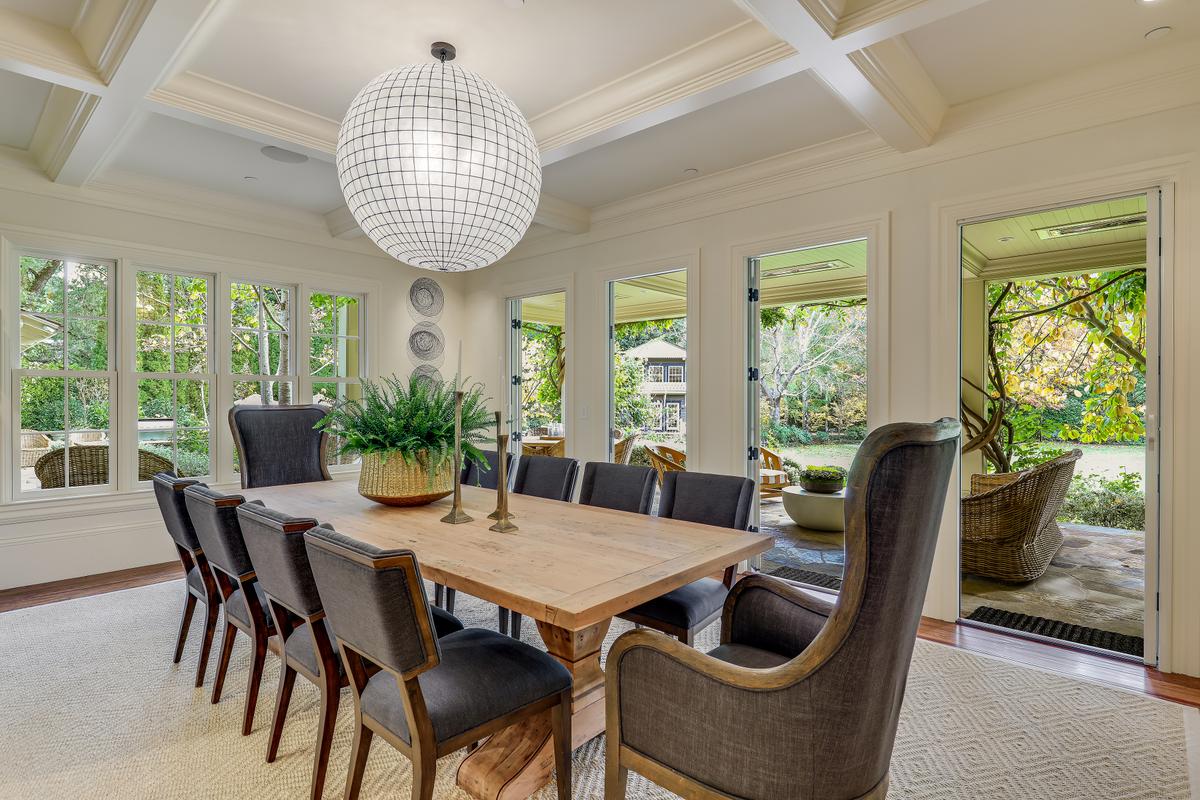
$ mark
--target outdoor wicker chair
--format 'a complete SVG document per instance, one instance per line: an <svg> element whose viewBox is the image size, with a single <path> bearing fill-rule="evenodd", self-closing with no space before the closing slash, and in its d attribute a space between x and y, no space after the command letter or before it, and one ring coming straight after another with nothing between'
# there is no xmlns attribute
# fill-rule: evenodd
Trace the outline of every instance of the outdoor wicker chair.
<svg viewBox="0 0 1200 800"><path fill-rule="evenodd" d="M650 458L651 464L657 472L659 485L663 484L666 474L670 472L686 472L686 456L683 452L665 445L660 444L646 443L646 447Z"/></svg>
<svg viewBox="0 0 1200 800"><path fill-rule="evenodd" d="M638 434L635 432L615 442L613 453L613 464L629 465L630 461L637 440Z"/></svg>
<svg viewBox="0 0 1200 800"><path fill-rule="evenodd" d="M1071 481L1076 463L1083 454L1076 448L1070 453L1021 472L971 476L971 494L961 502L961 555L963 572L1008 582L1030 582L1043 575L1064 539L1056 520Z"/></svg>
<svg viewBox="0 0 1200 800"><path fill-rule="evenodd" d="M40 431L30 430L22 430L21 435L21 456L20 467L25 468L34 466L41 457L51 450L51 439Z"/></svg>
<svg viewBox="0 0 1200 800"><path fill-rule="evenodd" d="M109 449L107 445L73 445L69 448L70 486L101 485L109 483ZM42 489L59 488L66 486L66 461L63 448L57 448L40 457L33 468ZM159 472L174 472L174 467L168 459L146 450L138 450L138 481L149 481Z"/></svg>

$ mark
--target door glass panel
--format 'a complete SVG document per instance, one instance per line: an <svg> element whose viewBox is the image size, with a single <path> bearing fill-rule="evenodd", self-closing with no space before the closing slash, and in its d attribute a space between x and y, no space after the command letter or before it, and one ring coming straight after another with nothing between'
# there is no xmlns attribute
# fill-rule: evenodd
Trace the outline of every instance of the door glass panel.
<svg viewBox="0 0 1200 800"><path fill-rule="evenodd" d="M567 361L566 340L566 292L554 292L514 300L509 304L518 326L510 328L513 338L510 349L517 381L512 381L514 412L511 428L521 435L520 452L525 455L566 456L567 434L564 417Z"/></svg>

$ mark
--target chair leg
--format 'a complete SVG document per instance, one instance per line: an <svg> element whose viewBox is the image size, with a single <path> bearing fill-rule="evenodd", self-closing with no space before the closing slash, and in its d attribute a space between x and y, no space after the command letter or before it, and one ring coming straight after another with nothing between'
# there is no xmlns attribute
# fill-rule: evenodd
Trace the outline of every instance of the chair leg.
<svg viewBox="0 0 1200 800"><path fill-rule="evenodd" d="M266 763L273 763L276 758L297 674L295 670L285 662L281 662L280 677L277 693L276 702L268 744L266 758Z"/></svg>
<svg viewBox="0 0 1200 800"><path fill-rule="evenodd" d="M572 800L572 733L571 728L572 718L571 713L572 701L571 690L560 693L560 703L551 711L558 795L558 800Z"/></svg>
<svg viewBox="0 0 1200 800"><path fill-rule="evenodd" d="M605 800L626 800L628 769L620 764L619 749L619 742L606 741L605 789L604 794Z"/></svg>
<svg viewBox="0 0 1200 800"><path fill-rule="evenodd" d="M679 635L679 640L683 643L689 646L694 646L694 630L688 629L687 631Z"/></svg>
<svg viewBox="0 0 1200 800"><path fill-rule="evenodd" d="M336 673L331 676L326 676L321 695L321 712L318 728L312 780L311 800L321 800L327 772L330 753L340 700L340 687L338 683L338 677Z"/></svg>
<svg viewBox="0 0 1200 800"><path fill-rule="evenodd" d="M202 686L206 672L208 660L210 656L212 644L216 629L219 610L219 604L215 602L206 604L206 614L201 648L197 665L195 684L197 688Z"/></svg>
<svg viewBox="0 0 1200 800"><path fill-rule="evenodd" d="M226 620L213 688L211 701L214 705L219 702L228 668L233 644L237 631L236 627Z"/></svg>
<svg viewBox="0 0 1200 800"><path fill-rule="evenodd" d="M444 607L444 595L445 589L444 585L438 583L434 583L434 605L440 607Z"/></svg>
<svg viewBox="0 0 1200 800"><path fill-rule="evenodd" d="M436 775L436 756L432 747L415 748L411 755L413 772L412 777L412 800L432 800Z"/></svg>
<svg viewBox="0 0 1200 800"><path fill-rule="evenodd" d="M189 591L185 590L185 602L183 607L175 651L174 650L173 663L177 664L181 661L182 654L189 630L194 610L198 599Z"/></svg>
<svg viewBox="0 0 1200 800"><path fill-rule="evenodd" d="M511 636L514 638L519 640L521 637L521 631L522 615L516 612L511 612Z"/></svg>
<svg viewBox="0 0 1200 800"><path fill-rule="evenodd" d="M499 631L502 634L507 635L509 631L509 626L510 614L509 610L503 607L499 607L499 619L498 623Z"/></svg>
<svg viewBox="0 0 1200 800"><path fill-rule="evenodd" d="M450 613L454 612L455 601L456 597L456 589L448 587L446 587L445 594L445 610Z"/></svg>
<svg viewBox="0 0 1200 800"><path fill-rule="evenodd" d="M251 665L248 675L247 689L242 730L243 737L249 735L252 731L260 684L265 664L267 647L266 637L255 637L254 648Z"/></svg>
<svg viewBox="0 0 1200 800"><path fill-rule="evenodd" d="M361 787L362 780L368 758L374 732L359 722L353 739L351 755L346 787L344 796L345 800L357 800Z"/></svg>

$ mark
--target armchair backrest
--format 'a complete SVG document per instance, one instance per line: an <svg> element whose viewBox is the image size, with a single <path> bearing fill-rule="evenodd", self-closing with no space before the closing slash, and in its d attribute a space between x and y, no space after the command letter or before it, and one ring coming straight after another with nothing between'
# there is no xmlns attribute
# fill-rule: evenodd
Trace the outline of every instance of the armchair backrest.
<svg viewBox="0 0 1200 800"><path fill-rule="evenodd" d="M580 505L589 505L649 515L652 505L656 480L654 470L648 467L612 463L590 462L585 465L579 501Z"/></svg>
<svg viewBox="0 0 1200 800"><path fill-rule="evenodd" d="M244 405L231 407L229 414L229 423L238 454L242 488L248 488L331 480L326 464L327 434L314 428L329 412L321 405L273 406L258 406Z"/></svg>
<svg viewBox="0 0 1200 800"><path fill-rule="evenodd" d="M531 455L522 457L519 462L513 488L514 494L521 494L568 502L573 495L578 473L578 460L560 457Z"/></svg>
<svg viewBox="0 0 1200 800"><path fill-rule="evenodd" d="M410 550L383 550L343 535L327 527L318 526L303 534L314 577L330 622L339 639L368 659L406 679L438 665L440 652L416 557Z"/></svg>
<svg viewBox="0 0 1200 800"><path fill-rule="evenodd" d="M871 433L858 451L850 470L846 492L846 573L837 604L823 630L795 662L818 662L810 679L813 718L826 730L812 731L819 741L836 744L844 753L827 748L819 779L825 785L813 787L813 796L858 796L874 787L888 771L905 684L928 581L950 477L958 446L959 422L947 418L930 424L903 423L884 426Z"/></svg>
<svg viewBox="0 0 1200 800"><path fill-rule="evenodd" d="M463 467L461 481L465 485L477 486L489 489L497 489L499 478L499 457L496 451L481 451L488 463L489 469L483 470L475 462L469 462ZM511 475L512 453L505 452L505 459L506 475Z"/></svg>
<svg viewBox="0 0 1200 800"><path fill-rule="evenodd" d="M255 567L257 579L265 592L292 612L304 617L310 617L322 611L322 601L313 577L303 537L304 532L318 525L316 519L292 517L261 505L249 503L237 507L236 511L246 548Z"/></svg>
<svg viewBox="0 0 1200 800"><path fill-rule="evenodd" d="M237 495L225 495L200 484L187 487L184 491L186 506L199 541L210 564L233 577L240 577L253 572L254 568L244 542L237 515L236 510L244 501L244 497Z"/></svg>
<svg viewBox="0 0 1200 800"><path fill-rule="evenodd" d="M169 534L176 545L193 554L201 548L195 529L186 506L184 491L187 487L199 484L196 480L178 478L167 472L159 472L153 478L155 496Z"/></svg>
<svg viewBox="0 0 1200 800"><path fill-rule="evenodd" d="M658 516L741 530L746 530L750 524L752 504L755 498L754 483L748 477L692 472L669 472L664 477L659 506Z"/></svg>

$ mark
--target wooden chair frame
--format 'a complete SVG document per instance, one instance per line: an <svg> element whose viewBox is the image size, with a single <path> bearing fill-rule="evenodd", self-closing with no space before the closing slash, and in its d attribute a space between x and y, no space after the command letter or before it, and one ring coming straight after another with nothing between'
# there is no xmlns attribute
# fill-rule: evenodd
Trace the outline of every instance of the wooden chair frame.
<svg viewBox="0 0 1200 800"><path fill-rule="evenodd" d="M416 618L424 651L429 654L424 662L402 673L377 664L339 636L335 636L347 670L355 706L355 728L344 800L357 800L373 738L377 734L409 759L413 764L412 800L432 800L437 759L477 742L528 717L546 712L551 713L559 800L571 800L571 688L547 697L469 730L441 743L437 743L418 677L440 663L436 636L426 615L417 613ZM410 741L406 743L377 720L363 713L361 699L372 670L385 670L393 675L400 689ZM372 558L330 542L309 538L309 543L373 569L401 569L411 596L425 602L424 587L413 556L405 555Z"/></svg>
<svg viewBox="0 0 1200 800"><path fill-rule="evenodd" d="M810 677L824 666L850 635L859 616L865 595L868 563L868 483L877 466L894 447L915 443L934 444L959 436L959 422L945 418L932 425L898 424L887 426L870 451L860 450L858 458L864 459L863 468L851 474L859 480L848 487L847 496L858 499L847 505L845 576L842 588L833 607L792 585L766 576L752 575L736 583L726 599L722 613L722 644L729 643L733 613L740 595L749 588L765 588L795 604L829 619L804 651L786 663L770 668L752 669L719 660L681 642L644 630L629 631L618 638L608 653L606 675L606 751L605 800L626 800L628 770L632 769L678 795L699 800L736 800L626 746L621 738L621 659L634 648L653 649L686 668L727 686L754 692L784 689ZM887 796L888 777L886 773L876 786L855 800L882 800Z"/></svg>

